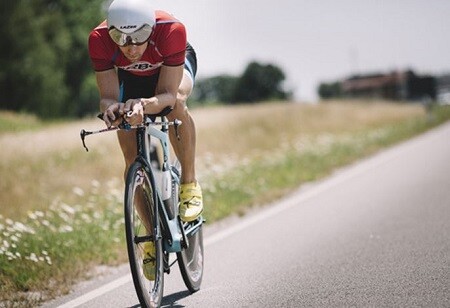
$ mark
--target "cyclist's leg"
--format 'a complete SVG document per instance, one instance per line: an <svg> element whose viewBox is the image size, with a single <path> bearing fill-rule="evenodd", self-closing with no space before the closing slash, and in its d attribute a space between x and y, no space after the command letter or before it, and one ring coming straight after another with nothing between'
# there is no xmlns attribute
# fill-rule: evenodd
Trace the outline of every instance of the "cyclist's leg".
<svg viewBox="0 0 450 308"><path fill-rule="evenodd" d="M180 217L185 221L191 221L196 219L201 213L203 209L202 192L200 186L197 181L195 171L195 160L196 136L195 125L191 115L188 110L186 102L191 93L193 88L196 69L196 59L195 52L190 45L187 49L184 74L178 90L176 103L173 110L168 116L168 120L180 119L183 124L178 128L179 139L176 135L173 126L169 132L171 143L177 157L180 162L182 170L180 192Z"/></svg>
<svg viewBox="0 0 450 308"><path fill-rule="evenodd" d="M169 120L177 119L182 121L182 125L178 129L179 139L178 139L172 126L170 129L170 139L176 155L181 164L182 170L181 183L191 183L196 181L195 168L195 159L196 135L195 124L187 107L186 102L192 91L192 81L185 73L179 88L175 105L172 112L167 116Z"/></svg>
<svg viewBox="0 0 450 308"><path fill-rule="evenodd" d="M120 86L120 96L119 100L123 102L131 98L145 97L149 97L153 96L156 86L158 75L146 77L136 76L126 71L119 69L118 74ZM124 177L126 178L129 168L134 161L137 155L136 132L135 130L121 130L117 132L120 146L125 160L125 166ZM137 205L136 206L140 217L149 217L148 210L144 205L142 192L138 192L136 198ZM150 235L152 229L147 220L145 218L145 227Z"/></svg>
<svg viewBox="0 0 450 308"><path fill-rule="evenodd" d="M125 165L124 178L126 179L128 171L131 165L134 161L137 155L136 136L136 131L134 130L127 131L123 130L117 131L120 146L125 160ZM136 203L136 208L140 217L149 217L150 213L143 200L143 194L142 190L138 190L135 197ZM148 234L151 234L152 227L147 219L143 219L143 222Z"/></svg>

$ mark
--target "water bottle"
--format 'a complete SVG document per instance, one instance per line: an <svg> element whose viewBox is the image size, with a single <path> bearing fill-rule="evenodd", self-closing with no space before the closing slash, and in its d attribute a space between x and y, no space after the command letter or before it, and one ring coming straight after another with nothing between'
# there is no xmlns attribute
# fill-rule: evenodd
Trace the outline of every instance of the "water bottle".
<svg viewBox="0 0 450 308"><path fill-rule="evenodd" d="M174 202L172 192L173 188L173 184L172 177L170 172L166 166L165 165L162 172L161 181L161 196L163 200L164 205L169 218L169 219L173 219L175 216Z"/></svg>

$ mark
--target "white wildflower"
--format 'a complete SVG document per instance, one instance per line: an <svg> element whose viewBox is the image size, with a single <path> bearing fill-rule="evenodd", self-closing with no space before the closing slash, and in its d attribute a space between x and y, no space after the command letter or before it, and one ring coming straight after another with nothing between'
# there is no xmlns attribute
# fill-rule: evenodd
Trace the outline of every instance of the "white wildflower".
<svg viewBox="0 0 450 308"><path fill-rule="evenodd" d="M31 253L30 256L25 257L25 259L29 260L33 262L38 262L38 259L35 253Z"/></svg>
<svg viewBox="0 0 450 308"><path fill-rule="evenodd" d="M84 213L81 215L81 219L87 223L91 223L92 221L92 219L88 214Z"/></svg>
<svg viewBox="0 0 450 308"><path fill-rule="evenodd" d="M5 240L3 240L3 247L5 248L9 248L10 246L9 242L8 242Z"/></svg>
<svg viewBox="0 0 450 308"><path fill-rule="evenodd" d="M73 214L71 215L75 214L76 210L72 207L64 203L62 203L61 206L62 209L69 214Z"/></svg>
<svg viewBox="0 0 450 308"><path fill-rule="evenodd" d="M60 212L59 215L60 218L65 221L68 221L70 218L66 213L62 212Z"/></svg>
<svg viewBox="0 0 450 308"><path fill-rule="evenodd" d="M29 212L28 215L29 218L33 220L36 220L38 217L35 213L31 212Z"/></svg>
<svg viewBox="0 0 450 308"><path fill-rule="evenodd" d="M59 228L59 232L62 233L66 233L74 231L72 230L74 229L70 226L68 225L64 225L66 226L62 226Z"/></svg>
<svg viewBox="0 0 450 308"><path fill-rule="evenodd" d="M34 230L31 228L27 226L22 223L18 222L15 222L13 227L16 231L24 233L33 233L34 235Z"/></svg>
<svg viewBox="0 0 450 308"><path fill-rule="evenodd" d="M16 259L16 257L12 252L8 251L6 251L5 255L6 255L9 261Z"/></svg>
<svg viewBox="0 0 450 308"><path fill-rule="evenodd" d="M74 187L73 189L73 193L79 196L84 196L84 192L83 189L82 189L78 187Z"/></svg>
<svg viewBox="0 0 450 308"><path fill-rule="evenodd" d="M11 225L15 224L14 223L14 221L8 218L8 219L5 220L6 224Z"/></svg>

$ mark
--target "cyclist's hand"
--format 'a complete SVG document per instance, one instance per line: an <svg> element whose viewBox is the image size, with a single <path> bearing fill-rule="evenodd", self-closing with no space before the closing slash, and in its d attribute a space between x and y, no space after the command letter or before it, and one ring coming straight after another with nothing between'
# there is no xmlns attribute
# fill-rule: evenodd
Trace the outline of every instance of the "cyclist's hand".
<svg viewBox="0 0 450 308"><path fill-rule="evenodd" d="M143 105L141 101L141 99L129 99L125 104L125 119L129 124L133 126L138 125L143 123L144 117L144 110Z"/></svg>
<svg viewBox="0 0 450 308"><path fill-rule="evenodd" d="M118 126L122 123L124 114L125 114L125 104L121 103L113 103L107 108L103 114L103 119L105 122L108 128L112 126Z"/></svg>

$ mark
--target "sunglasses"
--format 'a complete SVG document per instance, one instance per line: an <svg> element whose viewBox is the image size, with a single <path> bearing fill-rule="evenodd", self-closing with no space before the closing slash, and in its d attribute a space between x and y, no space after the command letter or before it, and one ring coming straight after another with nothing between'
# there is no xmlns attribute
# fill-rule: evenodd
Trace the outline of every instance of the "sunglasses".
<svg viewBox="0 0 450 308"><path fill-rule="evenodd" d="M137 30L131 33L126 33L122 32L114 27L109 28L109 34L113 41L118 45L124 47L130 45L142 45L147 41L150 36L152 32L152 27L148 23Z"/></svg>

